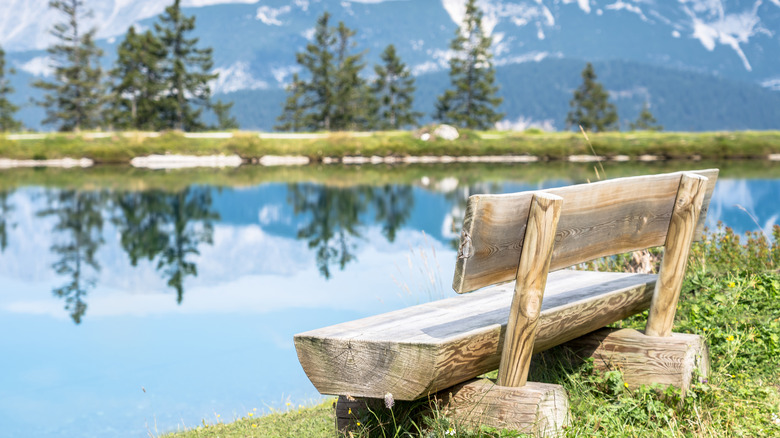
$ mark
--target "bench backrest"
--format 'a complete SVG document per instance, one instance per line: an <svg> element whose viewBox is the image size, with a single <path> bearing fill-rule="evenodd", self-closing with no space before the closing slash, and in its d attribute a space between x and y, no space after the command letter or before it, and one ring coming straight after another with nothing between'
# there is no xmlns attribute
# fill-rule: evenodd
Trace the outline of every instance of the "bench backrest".
<svg viewBox="0 0 780 438"><path fill-rule="evenodd" d="M557 195L563 199L550 266L550 272L601 257L659 246L665 244L680 182L684 171L666 174L621 178L592 183L542 190L541 192ZM475 195L470 197L467 205L453 285L456 292L463 293L498 283L514 280L523 245L530 207L535 191L501 195ZM696 236L701 236L706 214L718 174L718 168L691 172L708 178L707 187L697 225Z"/></svg>

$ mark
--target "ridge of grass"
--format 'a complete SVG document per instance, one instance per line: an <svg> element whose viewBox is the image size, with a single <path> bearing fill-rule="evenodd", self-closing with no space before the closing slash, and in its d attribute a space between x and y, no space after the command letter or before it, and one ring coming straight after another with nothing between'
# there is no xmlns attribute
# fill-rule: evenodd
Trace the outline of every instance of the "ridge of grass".
<svg viewBox="0 0 780 438"><path fill-rule="evenodd" d="M232 138L188 138L182 132L165 132L158 136L147 136L140 133L112 133L94 138L88 133L50 133L41 138L17 139L8 135L0 136L0 157L14 159L89 158L100 164L128 163L134 157L155 154L176 154L197 155L236 154L249 162L267 155L286 155L305 156L317 162L327 157L364 156L445 156L532 155L544 160L560 160L572 155L591 155L591 148L581 134L573 132L558 132L548 133L535 131L517 132L491 131L483 132L464 130L456 141L438 140L424 141L417 138L413 132L399 131L364 133L335 132L323 134L323 138L261 138L259 133L244 131L232 133ZM694 157L705 159L764 159L770 154L780 153L780 131L737 131L733 132L609 132L588 134L595 154L607 157L622 155L635 158L645 155L654 155L666 159L688 159Z"/></svg>

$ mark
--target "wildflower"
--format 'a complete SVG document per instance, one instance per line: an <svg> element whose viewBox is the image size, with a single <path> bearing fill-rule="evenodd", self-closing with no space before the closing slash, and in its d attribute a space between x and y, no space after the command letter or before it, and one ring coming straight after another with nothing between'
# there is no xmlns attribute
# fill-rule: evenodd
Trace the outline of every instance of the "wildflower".
<svg viewBox="0 0 780 438"><path fill-rule="evenodd" d="M733 335L729 335L731 336L728 336L726 340L729 342L734 341L734 339L735 339Z"/></svg>
<svg viewBox="0 0 780 438"><path fill-rule="evenodd" d="M254 415L251 411L250 413L247 414L250 416L250 417Z"/></svg>
<svg viewBox="0 0 780 438"><path fill-rule="evenodd" d="M351 408L348 408L348 415L351 415L352 413L352 412Z"/></svg>
<svg viewBox="0 0 780 438"><path fill-rule="evenodd" d="M455 436L456 432L453 428L449 428L445 433L445 435Z"/></svg>
<svg viewBox="0 0 780 438"><path fill-rule="evenodd" d="M288 406L291 406L291 402L287 402L286 405L286 406L290 407Z"/></svg>
<svg viewBox="0 0 780 438"><path fill-rule="evenodd" d="M359 421L357 422L356 423L357 426L361 426L361 424Z"/></svg>
<svg viewBox="0 0 780 438"><path fill-rule="evenodd" d="M394 398L392 394L388 392L388 393L385 394L384 398L384 402L387 409L392 409L394 405Z"/></svg>
<svg viewBox="0 0 780 438"><path fill-rule="evenodd" d="M624 387L626 388L630 387L629 386L627 382L624 382Z"/></svg>
<svg viewBox="0 0 780 438"><path fill-rule="evenodd" d="M252 428L257 428L257 424L252 424Z"/></svg>
<svg viewBox="0 0 780 438"><path fill-rule="evenodd" d="M733 282L729 282L728 285L729 288L734 288L735 286L735 282L731 281Z"/></svg>

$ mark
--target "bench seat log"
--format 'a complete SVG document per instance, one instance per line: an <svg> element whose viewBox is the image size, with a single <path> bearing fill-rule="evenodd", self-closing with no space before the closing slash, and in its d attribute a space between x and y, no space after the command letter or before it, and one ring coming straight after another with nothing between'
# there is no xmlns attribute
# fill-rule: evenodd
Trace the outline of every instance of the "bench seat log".
<svg viewBox="0 0 780 438"><path fill-rule="evenodd" d="M510 282L471 293L298 334L294 340L299 360L308 377L320 393L358 397L381 398L390 392L396 400L412 400L429 395L498 368L515 283ZM534 349L535 354L650 308L656 275L562 270L550 274L546 286Z"/></svg>

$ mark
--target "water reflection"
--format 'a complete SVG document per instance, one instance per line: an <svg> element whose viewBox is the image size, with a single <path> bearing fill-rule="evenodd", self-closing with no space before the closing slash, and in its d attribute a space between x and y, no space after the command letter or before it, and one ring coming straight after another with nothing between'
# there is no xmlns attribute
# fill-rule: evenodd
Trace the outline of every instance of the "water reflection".
<svg viewBox="0 0 780 438"><path fill-rule="evenodd" d="M11 213L15 208L10 204L8 200L12 192L8 190L0 190L0 252L4 252L8 244L8 228L14 226L14 224L10 224L9 220Z"/></svg>
<svg viewBox="0 0 780 438"><path fill-rule="evenodd" d="M54 295L65 300L65 308L75 323L79 324L87 308L84 299L90 289L94 288L100 266L95 257L95 253L104 242L102 235L103 223L102 211L106 200L104 192L82 192L71 190L64 190L54 193L48 192L48 207L37 214L42 217L53 216L58 220L52 230L63 239L50 247L51 252L60 258L51 266L57 274L68 277L68 281L63 285L53 290Z"/></svg>
<svg viewBox="0 0 780 438"><path fill-rule="evenodd" d="M133 266L137 266L139 259L157 260L156 268L168 280L167 285L177 291L177 303L182 303L184 292L184 280L186 276L197 276L197 265L187 257L200 255L198 248L200 244L213 244L213 222L220 220L220 215L212 207L212 197L209 189L195 186L173 193L156 190L144 192L119 193L115 196L116 214L113 221L121 235L120 244L128 255Z"/></svg>
<svg viewBox="0 0 780 438"><path fill-rule="evenodd" d="M361 224L360 215L366 211L371 197L371 190L366 187L342 188L323 186L305 183L288 185L288 201L292 204L295 215L305 215L309 219L297 230L297 238L308 241L308 247L315 250L318 269L325 278L331 278L330 265L336 264L343 270L347 263L355 260L354 252L356 248L355 241L361 237L358 228Z"/></svg>
<svg viewBox="0 0 780 438"><path fill-rule="evenodd" d="M411 186L386 185L375 190L373 194L373 203L376 210L375 222L381 226L383 235L391 243L395 241L396 231L408 221L414 206L413 190Z"/></svg>

